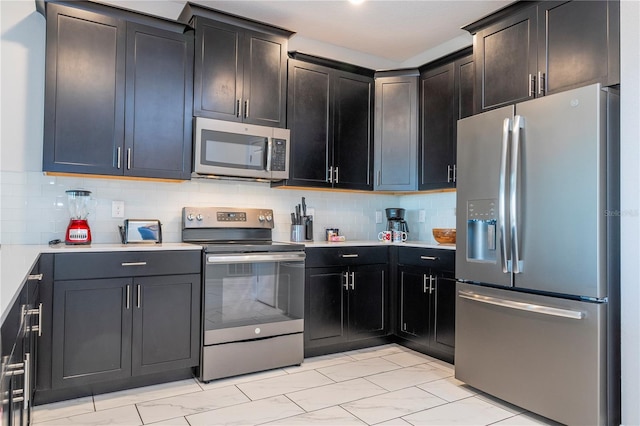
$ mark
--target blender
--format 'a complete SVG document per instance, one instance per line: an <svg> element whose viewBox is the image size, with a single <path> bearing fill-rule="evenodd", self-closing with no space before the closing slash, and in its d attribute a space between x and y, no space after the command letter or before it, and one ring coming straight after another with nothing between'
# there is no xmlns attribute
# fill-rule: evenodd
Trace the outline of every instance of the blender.
<svg viewBox="0 0 640 426"><path fill-rule="evenodd" d="M68 197L68 205L70 217L70 221L66 231L65 244L91 244L91 234L87 219L89 213L90 191L82 190L67 190L66 193Z"/></svg>

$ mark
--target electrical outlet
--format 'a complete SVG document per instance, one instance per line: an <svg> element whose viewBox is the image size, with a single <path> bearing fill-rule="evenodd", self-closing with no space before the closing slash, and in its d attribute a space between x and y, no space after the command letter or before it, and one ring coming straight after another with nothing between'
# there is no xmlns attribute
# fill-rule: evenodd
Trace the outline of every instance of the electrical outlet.
<svg viewBox="0 0 640 426"><path fill-rule="evenodd" d="M426 220L426 212L424 209L420 209L422 210L419 210L419 214L418 221L420 223L424 223Z"/></svg>
<svg viewBox="0 0 640 426"><path fill-rule="evenodd" d="M375 223L378 224L382 223L382 211L378 210L376 210L375 213Z"/></svg>
<svg viewBox="0 0 640 426"><path fill-rule="evenodd" d="M115 218L124 218L124 201L112 201L112 217Z"/></svg>

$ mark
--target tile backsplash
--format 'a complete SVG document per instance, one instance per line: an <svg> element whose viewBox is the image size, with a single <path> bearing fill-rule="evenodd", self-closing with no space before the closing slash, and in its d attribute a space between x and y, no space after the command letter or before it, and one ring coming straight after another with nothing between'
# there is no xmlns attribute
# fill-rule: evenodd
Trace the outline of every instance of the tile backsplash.
<svg viewBox="0 0 640 426"><path fill-rule="evenodd" d="M119 243L118 225L122 224L123 218L111 218L111 201L124 201L124 218L147 219L159 219L163 225L163 241L178 243L181 239L181 209L185 206L220 206L273 208L275 217L274 240L285 241L289 239L290 213L305 195L308 208L314 210L314 240L323 240L326 227L338 228L349 240L374 240L378 232L386 228L385 207L401 207L406 209L410 231L409 240L432 241L431 227L455 227L455 192L429 194L391 195L377 193L335 192L271 188L267 183L209 180L195 180L175 183L165 182L58 176L47 176L40 172L16 172L2 171L0 175L1 193L0 224L0 244L44 244L53 239L63 239L69 218L65 191L69 189L84 189L92 192L93 203L90 210L89 221L94 243ZM382 211L383 221L378 225L375 221L375 211ZM418 223L419 210L425 210L425 222Z"/></svg>

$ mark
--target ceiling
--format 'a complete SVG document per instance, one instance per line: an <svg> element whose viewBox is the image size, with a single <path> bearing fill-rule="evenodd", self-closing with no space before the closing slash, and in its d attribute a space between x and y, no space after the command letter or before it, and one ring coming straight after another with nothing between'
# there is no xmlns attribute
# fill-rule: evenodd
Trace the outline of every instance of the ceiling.
<svg viewBox="0 0 640 426"><path fill-rule="evenodd" d="M416 67L472 44L472 36L459 28L514 2L510 0L369 0L356 6L345 0L195 0L194 3L263 22L295 32L289 43L289 49L342 61L377 70ZM99 0L103 2L172 19L176 19L186 2L179 0Z"/></svg>

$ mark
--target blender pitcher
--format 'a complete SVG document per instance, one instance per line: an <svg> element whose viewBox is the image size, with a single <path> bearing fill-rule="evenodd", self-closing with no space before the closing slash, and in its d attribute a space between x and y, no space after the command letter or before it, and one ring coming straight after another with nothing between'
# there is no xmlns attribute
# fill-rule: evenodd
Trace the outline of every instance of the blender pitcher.
<svg viewBox="0 0 640 426"><path fill-rule="evenodd" d="M66 231L65 244L91 244L91 234L87 219L89 212L89 205L91 192L84 190L68 190L66 192L68 199L68 205L70 217L70 221Z"/></svg>

